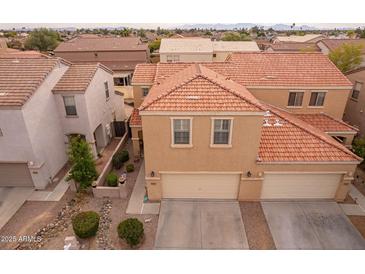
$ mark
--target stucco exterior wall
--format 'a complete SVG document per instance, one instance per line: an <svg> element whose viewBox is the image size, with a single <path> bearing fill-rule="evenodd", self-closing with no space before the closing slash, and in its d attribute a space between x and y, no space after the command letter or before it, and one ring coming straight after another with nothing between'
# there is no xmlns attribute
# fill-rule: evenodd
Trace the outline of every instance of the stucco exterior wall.
<svg viewBox="0 0 365 274"><path fill-rule="evenodd" d="M364 114L365 108L365 70L361 70L363 71L356 72L352 74L347 75L348 78L354 85L356 81L364 83L360 91L359 96L357 100L351 98L351 92L349 94L344 115L343 117L344 121L348 122L352 125L358 127L360 131L359 134L364 137L365 133L365 112Z"/></svg>
<svg viewBox="0 0 365 274"><path fill-rule="evenodd" d="M215 54L215 58L213 54L213 61L216 62L221 62L225 61L228 56L229 55L233 52L227 51L228 52L218 51L220 52L216 52L212 53Z"/></svg>
<svg viewBox="0 0 365 274"><path fill-rule="evenodd" d="M175 56L179 56L178 62L212 62L213 60L213 53L211 52L209 53L160 53L160 62L165 63L167 62L167 57L168 55Z"/></svg>
<svg viewBox="0 0 365 274"><path fill-rule="evenodd" d="M22 110L25 123L35 156L35 165L42 165L43 172L50 178L56 175L56 174L67 161L67 156L64 147L63 131L60 125L60 118L59 113L55 111L56 107L55 99L51 90L66 71L68 67L64 65L60 65L55 67L51 74L50 73L31 98L27 101ZM47 183L46 181L44 187L45 187Z"/></svg>
<svg viewBox="0 0 365 274"><path fill-rule="evenodd" d="M149 85L135 85L134 84L133 89L134 107L137 108L141 105L145 97L146 96L143 96L142 88L149 88L150 90L151 86Z"/></svg>
<svg viewBox="0 0 365 274"><path fill-rule="evenodd" d="M264 89L248 88L251 93L258 99L268 103L285 109L291 112L296 113L317 113L324 112L338 119L342 119L343 114L345 109L347 99L351 90L313 90L309 89L303 90L296 89L291 90L285 89ZM301 107L288 107L288 100L290 91L304 91L304 95L302 105ZM326 94L323 106L319 107L315 107L309 106L310 97L312 91L325 91Z"/></svg>

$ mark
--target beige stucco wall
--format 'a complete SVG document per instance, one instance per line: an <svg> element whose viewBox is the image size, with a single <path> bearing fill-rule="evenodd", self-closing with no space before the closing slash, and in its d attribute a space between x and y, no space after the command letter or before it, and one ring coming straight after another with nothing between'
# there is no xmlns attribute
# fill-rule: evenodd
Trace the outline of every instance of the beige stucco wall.
<svg viewBox="0 0 365 274"><path fill-rule="evenodd" d="M229 55L233 52L227 51L225 52L221 51L219 52L214 52L215 56L215 58L213 54L213 61L216 62L221 62L225 61L228 56Z"/></svg>
<svg viewBox="0 0 365 274"><path fill-rule="evenodd" d="M179 57L179 61L177 62L212 62L213 60L213 53L211 52L207 53L160 53L160 62L165 63L167 62L167 56L170 55L174 55Z"/></svg>
<svg viewBox="0 0 365 274"><path fill-rule="evenodd" d="M161 173L166 172L236 172L241 174L241 179L238 200L259 200L263 181L265 176L265 172L288 172L301 173L305 172L320 173L330 173L334 172L343 174L344 178L340 185L336 195L336 200L343 200L346 196L351 179L357 164L346 165L342 164L257 164L256 160L261 132L262 116L234 116L231 148L210 148L211 124L211 116L185 116L193 118L192 137L193 148L171 148L171 120L169 116L142 116L142 123L144 139L144 151L147 192L150 200L158 200L162 198L161 179ZM249 170L252 175L249 179L246 174ZM153 170L154 176L150 175Z"/></svg>
<svg viewBox="0 0 365 274"><path fill-rule="evenodd" d="M343 113L345 109L346 102L350 92L350 90L305 90L271 89L261 89L249 88L249 91L258 99L268 103L288 110L294 113L317 113L324 112L338 119L342 119ZM304 91L304 95L303 100L302 107L287 107L289 94L290 91ZM309 106L310 97L312 91L325 91L327 92L324 103L324 106L320 107L313 107Z"/></svg>
<svg viewBox="0 0 365 274"><path fill-rule="evenodd" d="M135 85L134 84L133 89L134 107L137 108L141 105L145 97L144 97L142 92L142 88L151 88L151 85Z"/></svg>
<svg viewBox="0 0 365 274"><path fill-rule="evenodd" d="M343 117L344 121L348 122L352 125L357 126L360 130L360 135L363 136L365 135L365 113L364 115L365 107L365 70L363 70L346 76L353 84L357 81L363 83L362 89L360 91L358 100L351 99L351 92L349 94L346 107L345 112Z"/></svg>

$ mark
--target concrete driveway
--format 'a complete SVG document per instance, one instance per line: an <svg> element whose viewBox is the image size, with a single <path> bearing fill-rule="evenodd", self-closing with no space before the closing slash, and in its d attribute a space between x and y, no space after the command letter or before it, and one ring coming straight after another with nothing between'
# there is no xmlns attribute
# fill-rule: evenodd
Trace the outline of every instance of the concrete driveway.
<svg viewBox="0 0 365 274"><path fill-rule="evenodd" d="M239 206L238 202L228 201L199 201L177 200L163 200L161 204L160 214L155 242L155 249L248 249L248 244Z"/></svg>
<svg viewBox="0 0 365 274"><path fill-rule="evenodd" d="M365 249L365 241L340 208L337 203L333 202L262 202L262 206L277 249Z"/></svg>

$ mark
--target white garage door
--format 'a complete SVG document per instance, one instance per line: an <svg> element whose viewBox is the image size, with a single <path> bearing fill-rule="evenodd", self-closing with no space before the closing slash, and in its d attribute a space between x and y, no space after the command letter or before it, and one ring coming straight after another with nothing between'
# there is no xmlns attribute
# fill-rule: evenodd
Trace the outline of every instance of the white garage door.
<svg viewBox="0 0 365 274"><path fill-rule="evenodd" d="M26 163L0 163L0 186L33 186L33 183L30 172Z"/></svg>
<svg viewBox="0 0 365 274"><path fill-rule="evenodd" d="M238 195L239 181L239 174L162 174L162 194L163 198L187 198L216 199L237 199Z"/></svg>
<svg viewBox="0 0 365 274"><path fill-rule="evenodd" d="M339 174L265 174L261 195L261 199L333 199L337 190L340 181L343 175Z"/></svg>

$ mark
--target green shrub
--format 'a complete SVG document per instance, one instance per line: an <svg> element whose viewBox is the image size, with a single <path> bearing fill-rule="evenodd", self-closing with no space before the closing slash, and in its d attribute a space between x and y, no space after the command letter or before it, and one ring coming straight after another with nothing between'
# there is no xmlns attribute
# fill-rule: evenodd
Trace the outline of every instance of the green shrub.
<svg viewBox="0 0 365 274"><path fill-rule="evenodd" d="M121 160L123 163L128 161L129 159L129 154L127 150L122 150L124 151L120 152L121 156Z"/></svg>
<svg viewBox="0 0 365 274"><path fill-rule="evenodd" d="M72 219L72 224L74 232L78 237L83 238L88 238L93 236L96 235L97 229L98 231L100 217L99 214L93 211L86 211L78 214L74 217Z"/></svg>
<svg viewBox="0 0 365 274"><path fill-rule="evenodd" d="M116 169L120 169L123 165L122 156L121 158L121 154L122 153L118 152L114 154L112 158L112 163L114 168Z"/></svg>
<svg viewBox="0 0 365 274"><path fill-rule="evenodd" d="M130 164L126 165L126 171L129 172L133 172L134 170L134 166L131 162Z"/></svg>
<svg viewBox="0 0 365 274"><path fill-rule="evenodd" d="M143 237L144 233L143 223L137 219L135 218L130 218L123 221L118 225L117 229L119 237L127 242L130 247L134 247L138 245L141 241Z"/></svg>
<svg viewBox="0 0 365 274"><path fill-rule="evenodd" d="M118 184L118 177L114 172L110 172L107 176L106 179L107 185L111 187L116 187Z"/></svg>

